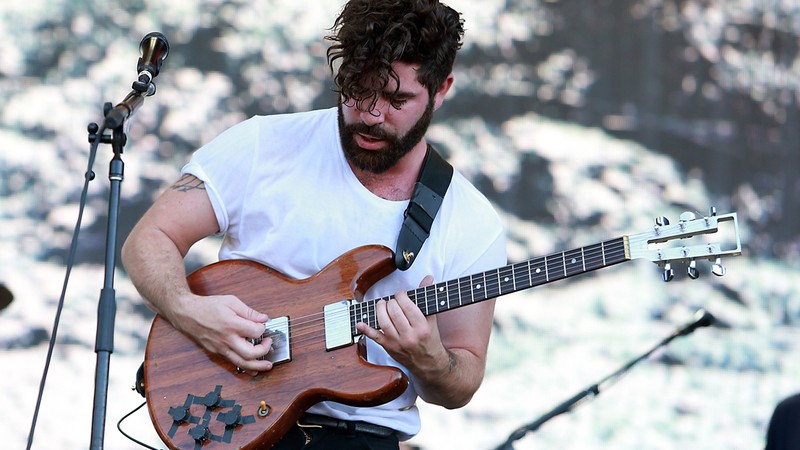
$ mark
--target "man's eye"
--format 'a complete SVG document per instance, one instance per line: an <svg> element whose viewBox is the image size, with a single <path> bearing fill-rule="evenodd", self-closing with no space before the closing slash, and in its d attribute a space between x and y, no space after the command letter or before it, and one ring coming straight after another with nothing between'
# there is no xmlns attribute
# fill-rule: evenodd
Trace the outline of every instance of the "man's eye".
<svg viewBox="0 0 800 450"><path fill-rule="evenodd" d="M406 101L408 100L395 100L391 102L391 106L395 109L399 109L408 102Z"/></svg>

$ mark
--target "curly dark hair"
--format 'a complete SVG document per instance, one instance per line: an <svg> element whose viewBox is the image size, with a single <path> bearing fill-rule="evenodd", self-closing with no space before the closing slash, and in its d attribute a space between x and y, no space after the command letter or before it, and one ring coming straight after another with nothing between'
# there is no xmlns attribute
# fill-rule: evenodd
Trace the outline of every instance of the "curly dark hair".
<svg viewBox="0 0 800 450"><path fill-rule="evenodd" d="M335 89L345 102L352 100L361 111L371 111L392 79L399 89L399 78L392 68L392 63L399 62L420 65L417 75L418 80L432 96L452 71L457 51L462 47L463 21L458 12L437 0L349 0L331 27L332 34L325 38L333 42L327 51L328 63L334 76ZM387 99L394 104L397 89ZM335 67L338 59L339 63L338 72Z"/></svg>

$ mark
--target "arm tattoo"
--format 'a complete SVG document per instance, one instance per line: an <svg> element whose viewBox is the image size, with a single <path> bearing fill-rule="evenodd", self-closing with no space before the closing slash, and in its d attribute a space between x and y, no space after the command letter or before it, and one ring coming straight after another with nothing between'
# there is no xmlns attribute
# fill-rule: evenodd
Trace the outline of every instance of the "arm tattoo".
<svg viewBox="0 0 800 450"><path fill-rule="evenodd" d="M453 373L457 367L457 360L455 356L452 352L448 351L449 360L448 373Z"/></svg>
<svg viewBox="0 0 800 450"><path fill-rule="evenodd" d="M174 190L181 192L185 192L197 189L201 190L205 190L204 183L193 175L187 174L180 178L171 188Z"/></svg>

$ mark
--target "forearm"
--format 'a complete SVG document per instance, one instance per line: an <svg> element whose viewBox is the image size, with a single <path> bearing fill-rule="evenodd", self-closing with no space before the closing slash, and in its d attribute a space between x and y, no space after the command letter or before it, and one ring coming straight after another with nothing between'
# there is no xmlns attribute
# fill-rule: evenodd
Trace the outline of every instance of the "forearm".
<svg viewBox="0 0 800 450"><path fill-rule="evenodd" d="M470 400L482 383L484 373L485 363L483 359L465 349L445 350L443 354L429 365L423 366L412 371L412 377L417 391L421 398L429 403L439 405L449 409L464 407Z"/></svg>

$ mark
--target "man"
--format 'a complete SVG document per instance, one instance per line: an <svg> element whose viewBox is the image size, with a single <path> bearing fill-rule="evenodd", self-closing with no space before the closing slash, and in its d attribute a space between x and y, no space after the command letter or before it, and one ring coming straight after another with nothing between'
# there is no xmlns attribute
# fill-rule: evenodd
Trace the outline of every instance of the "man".
<svg viewBox="0 0 800 450"><path fill-rule="evenodd" d="M245 339L259 337L271 315L280 315L279 311L257 311L230 295L198 297L187 286L183 258L194 243L212 234L224 234L219 259L248 259L267 265L296 280L310 277L349 249L376 243L393 249L428 147L424 136L434 111L440 107L453 82L452 67L464 31L459 13L435 0L350 0L335 21L328 58L340 98L337 108L293 114L255 117L229 129L197 151L183 170L183 178L160 196L130 234L123 248L123 265L150 308L209 351L218 354L252 375L273 369L269 361L257 359L269 352L270 339L255 346ZM404 292L422 283L445 281L505 265L505 238L498 218L486 199L456 171L425 244L408 270L394 272L371 287L368 298L395 297L377 304L378 330L360 322L356 329L366 336L369 362L401 367L410 379L410 387L393 401L369 409L328 402L313 406L297 428L289 432L276 448L398 448L398 440L408 439L421 429L416 398L451 409L466 405L482 382L494 306L491 300L426 317Z"/></svg>

